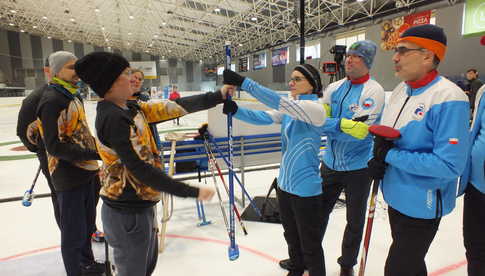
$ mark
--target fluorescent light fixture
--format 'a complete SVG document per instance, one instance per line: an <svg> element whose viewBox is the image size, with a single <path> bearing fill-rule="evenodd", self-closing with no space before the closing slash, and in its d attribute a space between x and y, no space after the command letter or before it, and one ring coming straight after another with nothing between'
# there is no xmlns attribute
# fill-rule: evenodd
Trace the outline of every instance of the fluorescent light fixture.
<svg viewBox="0 0 485 276"><path fill-rule="evenodd" d="M252 17L251 20L252 21L256 21L259 20L255 17Z"/></svg>
<svg viewBox="0 0 485 276"><path fill-rule="evenodd" d="M37 29L37 26L34 25L33 28L36 29Z"/></svg>
<svg viewBox="0 0 485 276"><path fill-rule="evenodd" d="M97 7L94 11L97 13L101 12L100 11Z"/></svg>
<svg viewBox="0 0 485 276"><path fill-rule="evenodd" d="M46 20L49 19L45 16L43 16L42 19Z"/></svg>
<svg viewBox="0 0 485 276"><path fill-rule="evenodd" d="M15 14L16 12L17 14L17 11L12 9L11 11L10 9L10 12Z"/></svg>
<svg viewBox="0 0 485 276"><path fill-rule="evenodd" d="M216 8L215 7L214 12L220 12L221 11L220 8Z"/></svg>
<svg viewBox="0 0 485 276"><path fill-rule="evenodd" d="M129 15L129 19L134 19L134 16L133 15Z"/></svg>

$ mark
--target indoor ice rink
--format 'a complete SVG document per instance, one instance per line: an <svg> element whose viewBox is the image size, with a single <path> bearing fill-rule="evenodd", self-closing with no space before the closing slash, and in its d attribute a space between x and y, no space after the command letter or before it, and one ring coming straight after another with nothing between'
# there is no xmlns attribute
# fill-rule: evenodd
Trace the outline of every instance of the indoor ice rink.
<svg viewBox="0 0 485 276"><path fill-rule="evenodd" d="M121 55L129 61L131 66L144 72L143 91L151 97L150 102L168 101L173 91L178 91L181 97L197 95L222 88L226 41L230 42L232 70L273 90L283 97L290 97L289 83L293 82L292 70L302 59L319 69L324 90L331 82L344 78L346 73L323 71L343 66L344 53L339 53L334 45L350 46L357 41L370 40L378 47L369 75L384 88L386 104L400 81L394 74L393 55L397 37L409 27L425 24L441 26L447 37L446 57L438 68L439 73L462 88L467 84L467 71L473 67L485 84L485 1L481 0L187 0L77 0L1 0L0 5L0 222L0 276L66 276L61 249L61 235L55 219L47 181L41 172L36 179L39 162L35 154L26 149L17 136L17 123L22 100L46 82L43 71L46 59L56 51L68 51L80 58L92 52L102 51ZM195 276L230 275L284 276L289 272L279 267L279 261L289 257L281 224L243 219L247 236L235 220L235 241L239 248L239 258L229 261L228 252L230 241L217 195L204 204L205 218L201 218L200 209L193 198L173 198L173 214L167 224L165 250L158 255L157 265L152 275L191 275ZM458 197L454 210L443 218L425 259L429 276L468 276L463 234L463 197ZM236 176L241 179L249 197L264 200L279 170L281 154L278 149L268 147L235 157ZM183 143L192 141L201 125L208 122L211 134L218 138L227 138L227 121L220 104L213 108L157 124L157 130L163 143L168 133L186 134ZM387 205L380 191L377 200L365 276L383 276L387 254L392 241ZM345 195L341 195L331 215L322 244L327 276L341 276L338 262L346 221ZM233 135L248 139L256 135L280 135L279 125L255 126L233 119ZM89 128L95 134L96 105L100 98L85 85L81 92ZM190 172L178 172L173 176L191 185L215 188L211 170L204 171L200 182L194 169ZM240 91L233 98L239 106L262 110L270 110L248 93ZM251 211L250 200L234 180L236 205L240 212ZM92 241L96 261L102 263L106 260L105 243ZM216 174L224 211L229 212L229 198ZM24 194L31 186L36 178L31 206L23 206ZM100 199L97 209L96 223L98 230L103 231ZM227 167L222 158L216 158L222 168L228 183ZM160 202L157 206L159 222L163 212ZM326 153L324 136L319 155ZM165 158L171 154L167 145L162 152ZM87 275L116 275L116 267L111 274L82 274ZM113 263L113 253L111 248L107 256ZM354 266L355 275L359 275L359 263ZM182 162L176 154L176 166ZM273 191L270 195L273 201L277 194ZM357 258L361 260L362 244ZM303 41L304 55L300 50Z"/></svg>

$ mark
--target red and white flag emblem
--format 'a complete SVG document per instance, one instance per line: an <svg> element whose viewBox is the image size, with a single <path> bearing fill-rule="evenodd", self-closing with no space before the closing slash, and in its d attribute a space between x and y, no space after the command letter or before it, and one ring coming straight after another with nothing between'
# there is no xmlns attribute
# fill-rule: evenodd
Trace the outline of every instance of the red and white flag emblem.
<svg viewBox="0 0 485 276"><path fill-rule="evenodd" d="M458 144L459 140L458 138L449 138L449 144Z"/></svg>

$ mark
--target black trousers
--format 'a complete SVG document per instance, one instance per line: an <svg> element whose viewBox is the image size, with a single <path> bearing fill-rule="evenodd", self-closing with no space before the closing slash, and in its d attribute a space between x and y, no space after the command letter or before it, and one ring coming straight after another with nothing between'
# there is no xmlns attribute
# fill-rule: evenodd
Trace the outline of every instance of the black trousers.
<svg viewBox="0 0 485 276"><path fill-rule="evenodd" d="M388 215L389 213L389 219L393 241L389 251L385 266L385 276L427 276L427 270L425 262L425 257L438 229L441 219L420 219L407 216L401 213L389 206Z"/></svg>
<svg viewBox="0 0 485 276"><path fill-rule="evenodd" d="M357 262L359 251L364 229L367 204L370 188L371 180L367 173L367 169L363 169L351 171L335 171L322 164L321 169L321 173L323 181L323 196L324 224L324 230L326 231L330 214L332 211L343 189L346 197L346 216L347 224L344 232L341 251L341 255L338 259L338 263L345 268L352 268Z"/></svg>
<svg viewBox="0 0 485 276"><path fill-rule="evenodd" d="M468 276L481 276L485 275L485 212L483 211L485 208L485 195L478 190L470 183L469 183L465 193L464 202L463 227L464 243L466 250L466 256L468 263Z"/></svg>
<svg viewBox="0 0 485 276"><path fill-rule="evenodd" d="M53 205L54 215L57 224L60 229L60 213L59 206L57 198L57 194L53 185L50 174L48 168L48 161L46 153L44 148L39 148L39 149L36 154L40 164L41 170L47 181L47 183L51 192L51 200Z"/></svg>
<svg viewBox="0 0 485 276"><path fill-rule="evenodd" d="M77 276L81 275L81 265L85 266L94 263L94 258L91 245L91 235L95 226L96 211L95 204L95 186L99 179L98 175L93 175L91 179L87 179L85 184L68 191L61 191L57 192L60 210L61 234L61 252L65 268L68 276Z"/></svg>
<svg viewBox="0 0 485 276"><path fill-rule="evenodd" d="M322 245L323 233L323 213L321 195L310 197L300 197L277 189L277 195L279 203L281 220L284 230L284 236L288 246L288 253L295 269L292 275L303 275L305 265L308 269L310 276L326 276L324 256Z"/></svg>

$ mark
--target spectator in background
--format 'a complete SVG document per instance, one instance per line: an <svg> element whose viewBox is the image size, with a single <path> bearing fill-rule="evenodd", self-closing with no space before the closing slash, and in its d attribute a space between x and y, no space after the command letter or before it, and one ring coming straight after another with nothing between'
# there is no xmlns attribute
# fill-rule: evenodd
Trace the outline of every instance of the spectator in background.
<svg viewBox="0 0 485 276"><path fill-rule="evenodd" d="M173 87L172 91L169 96L169 100L174 101L180 98L180 94L177 90L177 86L173 86ZM179 125L179 117L177 117L177 118L173 120L173 121L175 125L175 120L177 124L178 127Z"/></svg>
<svg viewBox="0 0 485 276"><path fill-rule="evenodd" d="M467 81L468 79L467 90L464 92L468 95L471 109L473 113L474 108L474 104L477 92L483 84L481 80L478 79L478 72L477 70L472 68L467 71L466 76Z"/></svg>

